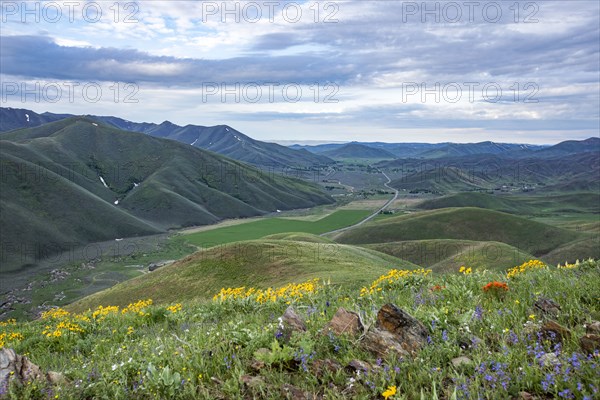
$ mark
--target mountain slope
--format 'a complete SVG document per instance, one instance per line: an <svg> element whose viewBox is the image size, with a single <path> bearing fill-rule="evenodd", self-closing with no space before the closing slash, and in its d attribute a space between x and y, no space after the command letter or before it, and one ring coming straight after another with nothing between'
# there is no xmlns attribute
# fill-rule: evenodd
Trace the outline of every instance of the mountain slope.
<svg viewBox="0 0 600 400"><path fill-rule="evenodd" d="M86 118L75 117L28 129L13 131L1 136L0 157L3 167L3 189L0 195L1 225L13 229L3 229L0 238L1 243L15 243L47 247L57 251L76 245L128 236L149 234L185 226L210 224L222 219L254 216L285 209L303 208L334 201L316 186L303 181L266 173L225 157L186 145L137 133L121 131ZM10 266L19 267L28 263L18 261L19 254L12 251Z"/></svg>

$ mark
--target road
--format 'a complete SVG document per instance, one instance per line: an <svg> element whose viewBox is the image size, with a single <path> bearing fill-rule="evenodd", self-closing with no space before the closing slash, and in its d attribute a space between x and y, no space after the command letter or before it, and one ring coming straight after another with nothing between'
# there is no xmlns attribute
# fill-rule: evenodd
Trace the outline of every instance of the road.
<svg viewBox="0 0 600 400"><path fill-rule="evenodd" d="M377 216L380 212L384 210L396 200L399 194L399 191L393 188L388 185L391 181L391 180L384 171L380 171L385 177L388 181L383 185L389 189L394 190L395 193L392 199L387 202L380 208L372 214L357 223L353 225L320 234L322 236L333 233L337 233L352 229L365 223Z"/></svg>

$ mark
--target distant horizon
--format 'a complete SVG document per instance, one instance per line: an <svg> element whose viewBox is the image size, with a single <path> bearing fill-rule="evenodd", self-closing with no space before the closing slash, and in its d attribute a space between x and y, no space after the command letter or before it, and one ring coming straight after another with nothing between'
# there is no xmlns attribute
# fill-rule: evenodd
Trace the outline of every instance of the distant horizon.
<svg viewBox="0 0 600 400"><path fill-rule="evenodd" d="M252 138L260 141L276 143L285 146L299 145L304 146L328 144L346 144L355 142L360 143L370 143L405 144L471 144L485 142L490 142L506 144L532 145L543 146L551 146L569 140L586 140L597 136L590 136L579 138L570 138L560 139L553 143L517 142L495 140L490 138L474 141L452 141L452 140L433 142L434 141L416 141L412 140L408 141L364 140L346 140L334 139L330 140L324 139L283 139L275 138L263 139L241 129L234 124L226 122L214 124L205 124L201 122L189 123L179 123L169 118L165 118L161 117L154 120L159 122L144 120L134 120L122 115L117 115L98 113L89 113L79 114L63 111L58 112L50 111L46 109L42 111L31 108L7 106L3 106L0 108L30 110L38 114L42 114L46 112L54 114L70 114L76 116L84 116L89 115L103 117L114 117L136 123L153 123L159 125L165 122L169 122L182 127L186 125L207 126L227 125Z"/></svg>

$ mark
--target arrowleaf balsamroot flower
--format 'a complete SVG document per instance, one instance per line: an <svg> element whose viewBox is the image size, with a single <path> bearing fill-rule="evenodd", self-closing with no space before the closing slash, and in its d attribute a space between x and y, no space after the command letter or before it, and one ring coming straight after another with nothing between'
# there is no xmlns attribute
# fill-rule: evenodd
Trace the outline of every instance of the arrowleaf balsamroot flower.
<svg viewBox="0 0 600 400"><path fill-rule="evenodd" d="M387 400L391 397L395 395L397 392L396 386L394 385L392 386L388 386L387 390L385 390L382 394L385 400Z"/></svg>

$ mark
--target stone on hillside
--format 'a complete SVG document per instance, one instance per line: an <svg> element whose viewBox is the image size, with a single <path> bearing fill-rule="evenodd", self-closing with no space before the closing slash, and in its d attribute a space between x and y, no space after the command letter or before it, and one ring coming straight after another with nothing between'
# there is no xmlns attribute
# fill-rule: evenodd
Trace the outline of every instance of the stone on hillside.
<svg viewBox="0 0 600 400"><path fill-rule="evenodd" d="M321 360L316 360L311 366L311 370L313 374L317 379L322 380L328 374L334 374L342 368L342 365L336 361L331 359L323 359Z"/></svg>
<svg viewBox="0 0 600 400"><path fill-rule="evenodd" d="M580 345L583 351L588 354L592 354L596 351L600 351L600 335L592 334L587 334L580 338Z"/></svg>
<svg viewBox="0 0 600 400"><path fill-rule="evenodd" d="M351 361L350 361L346 367L345 368L347 372L352 373L357 372L355 371L366 372L370 372L373 368L373 366L369 363L361 360L355 359Z"/></svg>
<svg viewBox="0 0 600 400"><path fill-rule="evenodd" d="M279 320L279 332L283 341L288 342L294 332L305 332L307 329L305 323L292 306L289 306Z"/></svg>
<svg viewBox="0 0 600 400"><path fill-rule="evenodd" d="M548 320L542 325L541 330L542 334L546 337L556 342L560 342L564 339L570 337L571 331L552 320Z"/></svg>
<svg viewBox="0 0 600 400"><path fill-rule="evenodd" d="M534 306L535 310L540 311L544 314L550 315L556 317L560 313L561 307L556 302L551 299L543 297L540 297L535 301Z"/></svg>
<svg viewBox="0 0 600 400"><path fill-rule="evenodd" d="M26 381L39 380L45 380L52 384L57 384L64 383L66 380L62 374L50 371L46 374L43 374L39 367L31 362L27 357L18 355L12 349L4 348L0 350L0 387L7 387L11 380L15 380L21 384Z"/></svg>
<svg viewBox="0 0 600 400"><path fill-rule="evenodd" d="M534 399L533 395L527 392L523 391L519 393L519 398L523 400L532 400Z"/></svg>
<svg viewBox="0 0 600 400"><path fill-rule="evenodd" d="M337 335L345 334L356 335L362 334L364 329L363 325L358 314L354 312L348 311L340 307L336 312L332 319L325 327L324 332L326 333L331 332Z"/></svg>
<svg viewBox="0 0 600 400"><path fill-rule="evenodd" d="M409 355L408 351L404 349L401 342L398 341L398 336L385 330L381 330L376 328L372 328L363 336L362 344L364 348L378 356L383 357L387 356L389 354L395 354L401 357L404 357Z"/></svg>
<svg viewBox="0 0 600 400"><path fill-rule="evenodd" d="M400 345L409 353L413 353L427 344L427 340L428 332L426 328L422 323L412 316L396 306L392 304L385 304L379 311L377 315L377 320L376 327L391 333L395 336Z"/></svg>
<svg viewBox="0 0 600 400"><path fill-rule="evenodd" d="M540 356L539 361L542 366L547 367L553 367L561 364L561 363L557 356L554 352L549 352L551 353L545 353Z"/></svg>
<svg viewBox="0 0 600 400"><path fill-rule="evenodd" d="M593 321L590 323L585 325L586 331L586 333L591 334L595 334L599 335L600 333L600 321Z"/></svg>
<svg viewBox="0 0 600 400"><path fill-rule="evenodd" d="M306 326L304 322L301 317L297 314L293 307L291 306L287 308L282 317L282 322L285 328L291 330L289 331L294 331L303 332L307 330Z"/></svg>
<svg viewBox="0 0 600 400"><path fill-rule="evenodd" d="M281 393L283 398L290 400L317 400L322 399L322 397L312 393L304 391L297 387L290 384L283 384L281 388Z"/></svg>
<svg viewBox="0 0 600 400"><path fill-rule="evenodd" d="M243 384L250 388L260 388L260 387L265 385L265 383L264 378L257 376L246 375L242 375L240 379Z"/></svg>
<svg viewBox="0 0 600 400"><path fill-rule="evenodd" d="M452 365L456 368L472 365L473 361L468 357L464 356L460 356L451 360Z"/></svg>

